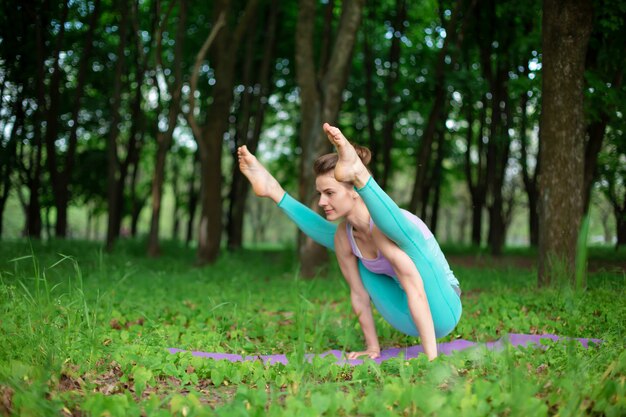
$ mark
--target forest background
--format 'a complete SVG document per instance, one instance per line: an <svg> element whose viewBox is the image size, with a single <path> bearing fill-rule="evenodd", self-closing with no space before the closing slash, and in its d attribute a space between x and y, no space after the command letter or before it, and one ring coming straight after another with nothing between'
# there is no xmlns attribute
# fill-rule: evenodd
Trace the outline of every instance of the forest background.
<svg viewBox="0 0 626 417"><path fill-rule="evenodd" d="M0 236L4 239L96 239L112 249L119 238L145 238L147 255L160 256L163 239L176 239L196 248L196 263L213 263L224 250L235 250L245 245L297 245L304 276L314 274L328 254L302 237L297 240L295 228L267 201L248 197L248 188L235 163L235 148L246 143L295 197L316 207L311 161L330 148L320 129L324 121L338 125L352 140L373 149L372 174L400 205L421 216L443 244L483 247L497 257L506 245L538 247L539 284L547 284L563 265L572 278L581 241L618 247L626 245L626 141L623 134L626 91L623 81L626 3L619 1L500 1L490 0L430 1L288 1L268 0L196 2L185 0L26 1L0 5Z"/></svg>

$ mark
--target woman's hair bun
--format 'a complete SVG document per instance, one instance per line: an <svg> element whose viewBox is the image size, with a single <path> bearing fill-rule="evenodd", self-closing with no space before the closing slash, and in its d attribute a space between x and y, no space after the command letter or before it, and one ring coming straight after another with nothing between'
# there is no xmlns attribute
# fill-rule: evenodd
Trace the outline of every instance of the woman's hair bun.
<svg viewBox="0 0 626 417"><path fill-rule="evenodd" d="M314 172L316 176L322 175L334 170L338 161L338 153L329 153L321 156L314 161L313 168ZM359 157L364 165L367 166L371 160L371 152L368 148L358 145L354 143L351 143L355 149Z"/></svg>
<svg viewBox="0 0 626 417"><path fill-rule="evenodd" d="M368 148L351 142L363 164L367 166L371 160L371 152Z"/></svg>

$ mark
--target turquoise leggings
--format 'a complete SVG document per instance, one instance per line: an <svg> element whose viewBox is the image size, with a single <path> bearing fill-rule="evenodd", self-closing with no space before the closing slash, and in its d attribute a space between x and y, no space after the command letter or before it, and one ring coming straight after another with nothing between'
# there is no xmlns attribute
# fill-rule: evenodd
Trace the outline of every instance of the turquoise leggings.
<svg viewBox="0 0 626 417"><path fill-rule="evenodd" d="M423 236L422 232L404 216L397 205L380 187L371 177L367 184L357 191L365 203L376 226L388 237L396 243L414 262L422 278L434 324L436 337L446 336L456 327L462 312L460 297L456 293L446 279L446 266L431 244ZM405 292L397 281L386 275L375 274L366 269L359 260L359 270L363 284L375 306L385 320L402 333L413 336L420 336L410 313ZM305 234L318 243L334 251L334 237L337 226L286 194L278 205L283 211Z"/></svg>

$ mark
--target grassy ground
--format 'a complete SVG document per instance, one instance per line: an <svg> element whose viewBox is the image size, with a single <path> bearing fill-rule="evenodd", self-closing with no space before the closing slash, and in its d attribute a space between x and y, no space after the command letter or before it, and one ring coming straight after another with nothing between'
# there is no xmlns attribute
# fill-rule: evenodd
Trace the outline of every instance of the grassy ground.
<svg viewBox="0 0 626 417"><path fill-rule="evenodd" d="M500 261L479 252L450 248L451 265L462 283L464 312L458 328L442 342L458 338L479 341L495 340L507 333L554 333L565 336L602 338L602 345L586 350L575 343L549 343L546 349L508 348L500 352L471 349L429 362L423 357L411 360L393 359L378 365L370 361L354 367L334 365L331 360L317 359L310 363L302 360L303 354L334 349L358 349L363 346L357 320L351 313L348 290L335 266L326 278L300 280L292 251L247 251L224 255L215 266L195 268L193 251L169 243L163 257L156 260L145 259L143 244L122 241L114 254L105 254L96 244L84 242L56 242L34 245L20 241L0 244L0 414L27 416L77 415L111 416L296 415L402 415L473 416L498 415L620 416L626 414L626 319L624 254L605 249L591 250L593 270L586 293L576 294L566 289L536 290L532 251L512 250ZM231 363L168 353L167 347L242 354L288 353L289 365L265 366L259 362ZM382 347L415 345L419 340L399 334L376 316Z"/></svg>

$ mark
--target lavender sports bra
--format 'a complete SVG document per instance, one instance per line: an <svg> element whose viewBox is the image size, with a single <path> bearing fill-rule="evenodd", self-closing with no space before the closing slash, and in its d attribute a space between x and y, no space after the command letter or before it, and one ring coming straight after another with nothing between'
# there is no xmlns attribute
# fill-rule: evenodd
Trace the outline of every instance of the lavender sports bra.
<svg viewBox="0 0 626 417"><path fill-rule="evenodd" d="M356 244L353 234L353 228L350 223L346 223L346 229L348 238L353 252L361 261L365 268L374 273L387 275L393 277L397 277L389 261L378 251L377 256L375 259L364 258ZM425 239L429 239L433 237L432 233L424 223L423 221L413 214L405 210L401 209L402 212L405 217L419 228ZM374 224L370 218L370 231Z"/></svg>

